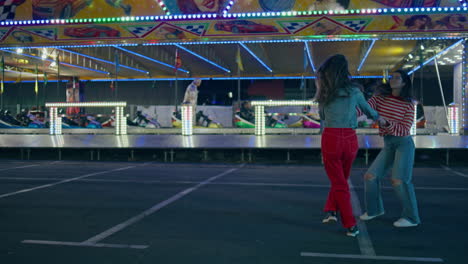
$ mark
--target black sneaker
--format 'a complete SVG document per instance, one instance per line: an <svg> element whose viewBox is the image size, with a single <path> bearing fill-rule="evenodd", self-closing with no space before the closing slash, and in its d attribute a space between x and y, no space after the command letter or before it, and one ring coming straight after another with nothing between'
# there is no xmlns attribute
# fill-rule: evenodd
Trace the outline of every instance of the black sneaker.
<svg viewBox="0 0 468 264"><path fill-rule="evenodd" d="M327 212L327 213L325 217L322 221L322 223L328 223L332 221L337 222L337 215L335 211L331 211Z"/></svg>
<svg viewBox="0 0 468 264"><path fill-rule="evenodd" d="M359 231L357 226L354 226L349 228L348 227L346 235L349 236L354 237L359 234Z"/></svg>

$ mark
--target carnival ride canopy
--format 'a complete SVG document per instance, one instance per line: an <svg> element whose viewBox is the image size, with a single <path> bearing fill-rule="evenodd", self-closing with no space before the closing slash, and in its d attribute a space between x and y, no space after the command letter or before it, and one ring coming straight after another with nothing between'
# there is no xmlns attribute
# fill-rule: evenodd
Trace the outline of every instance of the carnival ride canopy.
<svg viewBox="0 0 468 264"><path fill-rule="evenodd" d="M5 81L32 80L39 74L47 73L50 80L60 76L79 76L84 79L104 79L123 78L134 79L157 78L177 78L286 77L314 76L315 69L329 56L336 53L343 53L349 60L351 74L357 76L382 76L385 72L401 67L411 70L450 47L456 48L440 59L441 64L455 64L461 61L461 46L459 41L467 37L468 27L466 1L354 1L317 1L295 0L282 1L264 0L240 1L155 0L100 1L84 0L80 1L14 0L0 6L0 44Z"/></svg>

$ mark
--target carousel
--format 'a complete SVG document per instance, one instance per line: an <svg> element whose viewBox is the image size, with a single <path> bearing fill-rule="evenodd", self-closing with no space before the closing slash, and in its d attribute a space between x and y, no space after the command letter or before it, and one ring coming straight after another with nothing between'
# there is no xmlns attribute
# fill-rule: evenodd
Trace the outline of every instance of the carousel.
<svg viewBox="0 0 468 264"><path fill-rule="evenodd" d="M413 133L417 149L443 149L448 164L451 150L465 150L468 145L467 133L468 45L468 1L405 1L367 0L327 1L285 0L224 1L129 0L125 1L57 1L13 1L0 7L1 93L0 147L6 156L19 155L23 158L34 158L36 153L53 150L60 160L66 151L84 151L93 159L100 159L104 150L123 150L132 159L141 151L153 150L165 161L173 161L179 152L197 150L206 161L213 151L232 151L239 154L239 159L252 161L256 150L284 151L285 160L290 161L293 151L320 150L320 122L313 97L315 90L314 80L317 68L330 56L339 53L347 57L353 79L362 84L365 93L372 94L373 84L387 80L395 69L407 70L415 82L416 94L437 97L443 102L437 107L426 106L421 98L416 109ZM367 163L370 150L382 148L383 143L374 124L364 116L360 118L358 131L360 146ZM200 89L215 82L230 100L222 105L204 105L200 100L187 104L186 96L189 89ZM284 82L290 80L294 87L285 88ZM245 88L245 82L256 83L255 87ZM250 109L251 117L244 113L245 108ZM427 88L428 74L432 90Z"/></svg>

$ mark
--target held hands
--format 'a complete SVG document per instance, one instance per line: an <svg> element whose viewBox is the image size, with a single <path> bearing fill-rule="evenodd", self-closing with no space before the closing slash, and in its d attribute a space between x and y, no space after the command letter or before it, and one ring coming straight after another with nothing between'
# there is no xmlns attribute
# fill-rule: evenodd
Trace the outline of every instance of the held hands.
<svg viewBox="0 0 468 264"><path fill-rule="evenodd" d="M380 118L377 120L379 126L381 127L388 126L388 123L386 119L382 117L378 117Z"/></svg>

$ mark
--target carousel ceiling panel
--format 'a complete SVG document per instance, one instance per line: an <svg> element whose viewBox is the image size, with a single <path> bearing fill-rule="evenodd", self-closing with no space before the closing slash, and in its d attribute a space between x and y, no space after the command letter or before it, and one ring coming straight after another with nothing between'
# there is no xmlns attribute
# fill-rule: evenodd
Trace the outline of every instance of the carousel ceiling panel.
<svg viewBox="0 0 468 264"><path fill-rule="evenodd" d="M273 43L270 45L266 45L266 48L265 48L270 56L272 62L273 68L275 74L286 75L294 75L298 76L303 75L311 75L311 70L310 66L305 67L304 59L305 53L304 51L305 47L305 42L291 42L289 43Z"/></svg>
<svg viewBox="0 0 468 264"><path fill-rule="evenodd" d="M342 54L347 58L349 66L349 70L352 74L356 72L360 61L361 41L337 41L333 42L314 42L310 43L313 61L317 70L323 62L329 57L335 54Z"/></svg>
<svg viewBox="0 0 468 264"><path fill-rule="evenodd" d="M139 46L135 47L113 47L99 48L102 50L98 53L104 52L102 53L112 54L107 56L114 57L113 61L115 62L115 56L119 57L119 64L144 70L148 72L147 74L143 74L144 77L148 77L167 76L175 73L174 64L175 59L173 54L169 52L167 46ZM122 67L119 67L119 76L130 78L135 78L135 71L128 70L126 71L121 71ZM186 69L183 65L181 68Z"/></svg>
<svg viewBox="0 0 468 264"><path fill-rule="evenodd" d="M117 72L118 78L134 79L151 78L175 78L175 55L177 49L182 63L178 73L178 78L197 77L237 77L238 73L237 54L239 49L243 68L239 75L244 76L310 76L314 74L308 60L306 65L305 60L308 48L315 68L319 67L328 57L338 53L345 55L349 62L349 67L351 75L382 75L384 70L391 70L404 65L408 70L413 68L447 47L454 44L456 40L432 40L423 42L407 40L377 40L371 48L359 74L357 70L373 41L369 40L354 41L307 42L307 46L302 42L244 43L187 45L181 44L145 46L122 46L67 48L51 48L45 49L35 48L25 49L22 54L17 54L15 50L9 49L3 49L6 68L6 78L10 80L16 80L19 72L23 72L22 79L33 79L36 65L40 76L46 71L50 79L55 79L59 70L56 64L59 57L61 76L78 76L84 79L102 79L115 78ZM461 58L459 49L454 49L439 60L441 64L445 63L456 64ZM43 52L47 53L46 60L42 59ZM407 59L414 55L413 61ZM421 50L422 45L425 49Z"/></svg>
<svg viewBox="0 0 468 264"><path fill-rule="evenodd" d="M457 45L457 46L441 56L437 59L437 63L440 65L454 65L458 64L462 62L463 54L463 45ZM433 65L436 61L432 61L429 65Z"/></svg>
<svg viewBox="0 0 468 264"><path fill-rule="evenodd" d="M395 67L398 67L398 65L407 55L413 51L418 41L410 40L377 40L374 45L370 51L368 56L361 69L361 73L368 73L371 75L382 75L384 70L396 70Z"/></svg>
<svg viewBox="0 0 468 264"><path fill-rule="evenodd" d="M220 76L229 76L234 73L234 69L231 64L226 62L231 58L227 58L219 53L219 49L214 48L217 46L225 46L223 45L181 45L177 44L172 46L165 46L168 48L172 49L171 54L175 54L177 49L180 54L182 62L183 67L185 66L190 72L192 76L205 76L209 75Z"/></svg>
<svg viewBox="0 0 468 264"><path fill-rule="evenodd" d="M46 73L53 78L58 74L59 67L57 65L58 61L60 64L60 76L85 76L88 78L102 78L108 76L108 71L92 60L86 58L80 57L69 56L69 54L60 54L55 48L40 49L33 48L29 49L25 49L20 52L16 50L3 50L6 70L10 69L12 71L6 71L6 77L9 78L19 79L21 74L21 79L35 78L36 74L42 76ZM60 60L56 60L58 56Z"/></svg>

